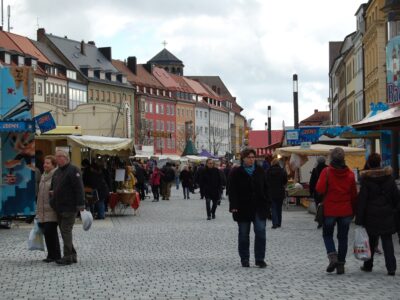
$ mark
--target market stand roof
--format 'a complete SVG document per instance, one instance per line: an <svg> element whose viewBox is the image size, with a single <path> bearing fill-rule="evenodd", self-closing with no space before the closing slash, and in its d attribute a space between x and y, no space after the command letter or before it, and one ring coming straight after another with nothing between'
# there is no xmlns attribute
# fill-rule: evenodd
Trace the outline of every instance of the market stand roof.
<svg viewBox="0 0 400 300"><path fill-rule="evenodd" d="M289 156L292 154L304 155L309 156L324 155L328 155L333 148L339 147L335 145L315 144L311 144L309 148L303 148L300 146L295 146L279 148L275 149L275 154L285 156ZM362 155L365 153L365 149L349 147L340 146L346 154Z"/></svg>

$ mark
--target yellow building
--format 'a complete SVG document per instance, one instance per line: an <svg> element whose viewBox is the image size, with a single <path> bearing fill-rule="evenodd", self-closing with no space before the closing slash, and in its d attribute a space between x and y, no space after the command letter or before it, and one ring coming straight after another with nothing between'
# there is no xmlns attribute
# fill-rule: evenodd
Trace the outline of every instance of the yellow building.
<svg viewBox="0 0 400 300"><path fill-rule="evenodd" d="M194 141L195 127L194 129L195 121L195 105L190 103L181 101L177 101L176 108L176 148L177 154L182 154L183 151L186 145L186 142L190 137L193 142Z"/></svg>
<svg viewBox="0 0 400 300"><path fill-rule="evenodd" d="M385 65L386 61L386 54L385 50L387 38L385 16L381 9L385 6L385 0L371 0L368 4L365 17L366 25L366 31L363 38L364 50L364 54L365 98L366 115L370 112L370 103L382 102L387 103L386 88L386 69Z"/></svg>
<svg viewBox="0 0 400 300"><path fill-rule="evenodd" d="M246 118L239 114L235 114L234 123L235 131L235 135L233 149L233 155L234 153L236 157L239 157L239 154L244 142L244 132L246 124Z"/></svg>
<svg viewBox="0 0 400 300"><path fill-rule="evenodd" d="M346 124L350 124L353 123L356 117L355 114L355 65L354 48L354 44L352 46L347 54L344 58L345 73L346 83L345 81L346 89L346 107L347 105L346 112L347 112L346 119Z"/></svg>

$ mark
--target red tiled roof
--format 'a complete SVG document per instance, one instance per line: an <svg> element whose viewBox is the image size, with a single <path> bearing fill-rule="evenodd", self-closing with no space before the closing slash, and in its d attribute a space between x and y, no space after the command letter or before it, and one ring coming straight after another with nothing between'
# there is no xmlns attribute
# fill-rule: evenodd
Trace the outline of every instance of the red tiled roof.
<svg viewBox="0 0 400 300"><path fill-rule="evenodd" d="M306 123L312 123L317 125L321 125L326 122L330 120L330 112L328 111L321 111L315 110L313 115L312 115L305 119L300 122L300 125Z"/></svg>
<svg viewBox="0 0 400 300"><path fill-rule="evenodd" d="M181 89L178 83L172 78L171 74L166 71L163 69L158 67L154 67L153 71L153 75L160 81L162 85L169 89L177 91L178 90L180 91Z"/></svg>
<svg viewBox="0 0 400 300"><path fill-rule="evenodd" d="M175 80L175 81L179 86L181 91L188 93L190 93L194 94L195 92L191 87L184 79L183 77L178 75L172 74L169 75Z"/></svg>
<svg viewBox="0 0 400 300"><path fill-rule="evenodd" d="M4 48L5 50L14 51L19 52L17 53L23 54L23 52L14 42L7 34L6 32L2 31L0 31L0 47Z"/></svg>
<svg viewBox="0 0 400 300"><path fill-rule="evenodd" d="M42 52L26 37L7 32L6 33L11 40L23 51L23 53L31 56L37 58L39 62L45 63L50 65L52 64Z"/></svg>
<svg viewBox="0 0 400 300"><path fill-rule="evenodd" d="M112 63L115 68L126 76L127 76L127 81L133 84L137 84L143 86L158 88L163 89L164 87L155 77L146 70L143 64L137 64L137 74L134 74L126 65L123 61L112 59Z"/></svg>
<svg viewBox="0 0 400 300"><path fill-rule="evenodd" d="M207 90L198 82L194 80L190 79L186 77L182 77L185 82L192 88L197 95L205 96L206 97L210 97L210 96Z"/></svg>
<svg viewBox="0 0 400 300"><path fill-rule="evenodd" d="M249 131L249 146L253 148L264 148L269 146L268 143L268 130L251 130L253 131ZM272 141L271 144L281 143L283 140L284 135L284 131L282 130L271 130L271 137Z"/></svg>

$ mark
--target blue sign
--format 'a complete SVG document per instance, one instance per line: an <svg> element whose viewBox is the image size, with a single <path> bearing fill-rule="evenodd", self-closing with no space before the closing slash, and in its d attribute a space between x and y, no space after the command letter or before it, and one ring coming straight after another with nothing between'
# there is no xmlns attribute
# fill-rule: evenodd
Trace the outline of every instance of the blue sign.
<svg viewBox="0 0 400 300"><path fill-rule="evenodd" d="M34 117L34 118L42 134L43 133L49 131L56 128L56 125L54 120L50 112L46 112Z"/></svg>
<svg viewBox="0 0 400 300"><path fill-rule="evenodd" d="M0 121L0 132L34 132L35 128L34 123L33 121Z"/></svg>

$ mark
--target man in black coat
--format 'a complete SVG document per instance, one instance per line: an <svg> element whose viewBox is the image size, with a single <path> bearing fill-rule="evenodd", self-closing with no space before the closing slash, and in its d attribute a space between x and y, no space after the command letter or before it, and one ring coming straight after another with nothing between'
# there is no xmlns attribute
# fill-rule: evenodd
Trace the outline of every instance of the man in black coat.
<svg viewBox="0 0 400 300"><path fill-rule="evenodd" d="M221 196L222 183L221 176L219 170L215 167L212 159L207 159L205 168L201 177L200 185L200 189L203 190L203 194L206 200L207 220L215 219L215 214L217 206ZM213 203L211 209L211 202Z"/></svg>
<svg viewBox="0 0 400 300"><path fill-rule="evenodd" d="M263 168L255 164L255 159L256 151L251 148L247 148L241 151L241 166L235 168L230 172L229 181L229 199L230 205L229 209L233 216L233 219L238 223L239 235L239 254L241 261L243 267L249 267L250 254L249 249L250 243L249 238L251 223L253 223L255 238L254 248L255 264L261 268L265 268L267 266L265 262L266 238L266 220L271 207L271 202L268 196L266 177Z"/></svg>
<svg viewBox="0 0 400 300"><path fill-rule="evenodd" d="M268 187L269 196L272 202L272 222L273 224L272 229L275 229L281 227L282 217L282 209L283 201L285 197L285 186L288 180L287 175L284 169L280 167L279 163L279 159L274 158L271 163L270 167L266 172Z"/></svg>
<svg viewBox="0 0 400 300"><path fill-rule="evenodd" d="M69 265L77 262L77 254L72 241L72 232L77 212L84 210L84 192L82 176L79 168L71 164L69 156L65 151L58 150L55 155L58 167L52 178L51 191L50 195L51 199L50 204L57 214L58 223L64 244L63 257L55 262L61 265Z"/></svg>

